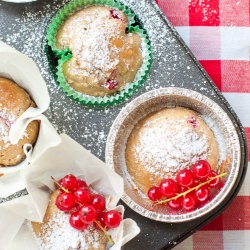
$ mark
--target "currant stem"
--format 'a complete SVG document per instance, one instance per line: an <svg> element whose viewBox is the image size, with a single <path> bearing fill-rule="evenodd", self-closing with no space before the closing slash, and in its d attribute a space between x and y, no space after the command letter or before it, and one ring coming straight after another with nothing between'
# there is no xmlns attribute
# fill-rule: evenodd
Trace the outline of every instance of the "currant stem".
<svg viewBox="0 0 250 250"><path fill-rule="evenodd" d="M226 173L223 173L216 176L212 177L207 181L202 183L201 183L198 185L192 188L188 189L188 190L173 197L168 199L162 200L155 202L156 206L157 205L163 204L172 200L174 200L178 198L186 195L194 190L196 190L205 185L210 183L211 181L215 179L220 178L226 175Z"/></svg>
<svg viewBox="0 0 250 250"><path fill-rule="evenodd" d="M83 204L75 200L75 204L76 203L81 206L85 206Z"/></svg>
<svg viewBox="0 0 250 250"><path fill-rule="evenodd" d="M112 239L109 234L108 234L106 229L102 227L102 226L97 220L93 221L98 225L101 230L102 230L109 241L111 245L111 247L114 243Z"/></svg>
<svg viewBox="0 0 250 250"><path fill-rule="evenodd" d="M70 193L68 190L58 183L58 181L56 181L56 180L52 175L51 178L57 186L63 190L64 192L69 193Z"/></svg>

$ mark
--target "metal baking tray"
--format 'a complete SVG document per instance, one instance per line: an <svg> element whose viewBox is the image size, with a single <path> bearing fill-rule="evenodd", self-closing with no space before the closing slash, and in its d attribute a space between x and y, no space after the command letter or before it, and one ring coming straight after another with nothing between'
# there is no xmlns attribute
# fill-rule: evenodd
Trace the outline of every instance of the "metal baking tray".
<svg viewBox="0 0 250 250"><path fill-rule="evenodd" d="M239 137L241 149L241 163L239 174L232 190L221 205L206 215L198 219L187 222L175 224L157 222L141 216L126 206L125 216L133 218L138 224L142 232L134 239L124 246L124 250L147 250L170 249L217 216L229 205L238 192L243 181L247 167L247 148L245 136L240 122L235 113L198 62L170 23L153 0L119 0L133 9L140 23L147 31L153 47L153 62L149 77L142 88L126 102L150 90L168 86L188 88L199 92L214 100L228 114L234 125ZM111 126L115 118L126 103L107 108L93 108L85 107L68 98L59 88L56 83L53 69L56 63L46 47L45 33L48 24L58 10L64 6L67 0L39 0L35 2L19 4L4 2L0 2L0 39L22 52L35 60L48 86L51 99L51 105L46 115L59 132L66 133L101 159L105 160L105 143ZM7 199L11 199L26 194L25 189ZM2 199L0 203L6 201Z"/></svg>

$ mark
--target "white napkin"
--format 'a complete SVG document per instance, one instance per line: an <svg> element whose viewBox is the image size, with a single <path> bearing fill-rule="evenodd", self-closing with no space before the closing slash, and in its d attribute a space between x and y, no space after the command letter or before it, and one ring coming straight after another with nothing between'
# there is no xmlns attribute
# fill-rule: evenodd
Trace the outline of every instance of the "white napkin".
<svg viewBox="0 0 250 250"><path fill-rule="evenodd" d="M16 216L22 217L24 223L18 233L13 229L13 236L8 235L12 240L10 245L5 249L19 249L21 244L23 250L29 249L36 250L32 242L34 242L32 233L24 222L25 218L31 221L42 221L49 201L49 196L48 188L54 190L55 186L50 177L52 176L56 179L61 179L66 173L71 173L78 177L82 178L98 192L109 198L107 201L107 207L110 209L115 209L119 211L123 214L124 209L123 206L116 206L123 193L123 179L104 163L66 135L63 134L60 136L61 140L56 146L52 147L45 151L31 163L30 167L23 170L20 176L24 179L29 195L7 202L2 204L2 208ZM110 231L115 244L111 249L116 250L120 249L122 245L136 236L141 231L132 219L124 219L118 228ZM11 226L15 228L20 228L20 224L19 219L14 227L14 221ZM5 226L1 222L0 227L0 233ZM1 236L1 240L4 241Z"/></svg>

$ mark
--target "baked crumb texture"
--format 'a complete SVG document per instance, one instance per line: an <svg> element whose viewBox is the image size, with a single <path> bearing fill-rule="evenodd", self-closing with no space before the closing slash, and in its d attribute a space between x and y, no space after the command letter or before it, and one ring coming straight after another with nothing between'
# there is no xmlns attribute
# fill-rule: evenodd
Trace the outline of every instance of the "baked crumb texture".
<svg viewBox="0 0 250 250"><path fill-rule="evenodd" d="M206 160L210 163L213 170L218 170L219 154L218 144L212 131L203 120L196 112L185 108L178 107L176 108L170 108L155 112L138 122L129 136L126 148L126 163L128 171L138 188L146 195L149 188L160 183L163 179L175 177L176 173L181 169L188 168L193 164L200 160Z"/></svg>
<svg viewBox="0 0 250 250"><path fill-rule="evenodd" d="M128 24L128 20L126 16L122 11L116 10L103 6L90 6L78 11L70 16L59 29L56 36L56 45L59 50L69 48L72 53L72 58L63 64L63 73L68 84L77 91L92 96L101 96L110 95L123 88L126 83L133 82L135 76L142 64L143 60L141 48L141 39L139 35L135 33L126 33L126 28Z"/></svg>
<svg viewBox="0 0 250 250"><path fill-rule="evenodd" d="M9 140L9 132L12 125L29 107L35 107L35 103L31 99L28 93L13 81L2 77L0 77L0 167L8 166L12 166L17 164L21 162L25 157L23 150L23 144L34 144L38 136L39 130L39 121L32 121L27 127L24 133L20 139L17 144L12 144Z"/></svg>

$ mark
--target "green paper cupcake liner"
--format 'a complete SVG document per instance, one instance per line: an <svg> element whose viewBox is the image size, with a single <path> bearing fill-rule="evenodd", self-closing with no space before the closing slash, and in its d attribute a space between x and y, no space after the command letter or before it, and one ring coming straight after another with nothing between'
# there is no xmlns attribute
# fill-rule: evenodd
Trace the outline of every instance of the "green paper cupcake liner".
<svg viewBox="0 0 250 250"><path fill-rule="evenodd" d="M47 37L48 44L51 48L55 55L59 58L58 62L57 71L57 80L62 90L71 98L79 102L79 103L91 106L97 106L102 107L117 104L123 101L127 98L131 96L137 89L141 87L146 79L150 69L152 61L151 45L147 35L146 31L138 26L131 26L135 24L135 14L126 6L114 0L74 0L67 5L57 14L48 27L47 33ZM120 90L116 93L102 97L91 96L77 91L70 86L67 82L64 76L62 68L63 64L72 58L72 55L70 49L58 50L56 46L56 37L57 31L64 21L70 16L78 10L92 5L101 5L118 9L124 13L127 17L129 22L126 30L130 33L135 32L141 37L142 43L143 64L137 73L135 78L132 83L128 83Z"/></svg>

